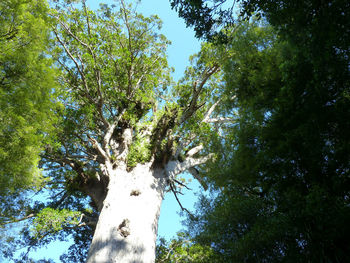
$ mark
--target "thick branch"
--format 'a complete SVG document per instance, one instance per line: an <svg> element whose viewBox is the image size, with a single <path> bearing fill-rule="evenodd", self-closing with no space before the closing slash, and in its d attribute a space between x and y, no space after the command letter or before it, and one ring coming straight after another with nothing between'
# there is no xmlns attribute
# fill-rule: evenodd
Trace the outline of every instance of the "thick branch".
<svg viewBox="0 0 350 263"><path fill-rule="evenodd" d="M203 122L207 122L207 121L210 117L212 113L215 109L219 103L220 103L222 98L221 98L217 100L209 109L206 113L203 119Z"/></svg>
<svg viewBox="0 0 350 263"><path fill-rule="evenodd" d="M122 136L122 143L119 144L119 154L116 159L116 163L118 162L126 164L125 163L129 150L129 148L132 142L133 137L132 139L133 132L132 128L125 128L123 132L121 138Z"/></svg>
<svg viewBox="0 0 350 263"><path fill-rule="evenodd" d="M210 117L211 115L219 104L221 103L222 98L220 98L212 105L206 113L202 121L202 122L207 123L219 123L234 122L235 120L235 119L227 117L220 117L212 118ZM234 96L230 99L233 99L237 96Z"/></svg>
<svg viewBox="0 0 350 263"><path fill-rule="evenodd" d="M195 166L206 163L209 160L213 158L213 154L208 154L208 155L197 158L193 158L193 156L203 149L203 145L198 145L187 152L185 160L183 162L177 161L171 161L167 163L166 170L167 175L171 181L172 180L176 177L175 176L183 172L188 171L192 174L195 179L197 179L204 189L207 190L208 188L207 184L203 181L199 174L198 170L195 167Z"/></svg>
<svg viewBox="0 0 350 263"><path fill-rule="evenodd" d="M205 183L200 175L199 171L196 168L192 167L188 169L188 170L195 179L197 179L197 180L202 186L206 191L208 188L207 184Z"/></svg>
<svg viewBox="0 0 350 263"><path fill-rule="evenodd" d="M202 144L200 145L199 145L193 148L186 153L186 156L191 157L200 151L204 148Z"/></svg>
<svg viewBox="0 0 350 263"><path fill-rule="evenodd" d="M103 140L103 146L104 150L107 154L110 158L110 156L108 148L109 143L112 135L120 120L126 111L126 109L123 109L123 110L118 116L114 122L110 125L109 126Z"/></svg>
<svg viewBox="0 0 350 263"><path fill-rule="evenodd" d="M102 148L98 142L93 138L88 135L87 135L94 148L100 153L105 160L109 160L110 156L110 154L102 149Z"/></svg>
<svg viewBox="0 0 350 263"><path fill-rule="evenodd" d="M181 124L191 117L200 107L199 105L198 107L198 98L204 87L204 86L210 77L219 70L219 65L215 65L210 68L206 69L203 74L200 83L198 80L193 82L193 90L192 97L191 101L188 106L185 110L181 118L180 123Z"/></svg>
<svg viewBox="0 0 350 263"><path fill-rule="evenodd" d="M237 119L226 117L218 117L214 118L210 118L204 121L203 119L203 122L208 123L222 123L235 122L236 120Z"/></svg>
<svg viewBox="0 0 350 263"><path fill-rule="evenodd" d="M202 157L196 158L189 157L185 159L185 161L181 163L181 170L185 171L192 167L194 167L198 165L206 163L208 161L213 158L214 155L213 154L209 154L207 155Z"/></svg>
<svg viewBox="0 0 350 263"><path fill-rule="evenodd" d="M169 161L166 167L166 170L167 174L170 178L174 178L177 175L188 170L193 167L206 163L209 160L213 158L213 154L208 154L208 155L201 157L197 158L187 157L183 162L175 161Z"/></svg>

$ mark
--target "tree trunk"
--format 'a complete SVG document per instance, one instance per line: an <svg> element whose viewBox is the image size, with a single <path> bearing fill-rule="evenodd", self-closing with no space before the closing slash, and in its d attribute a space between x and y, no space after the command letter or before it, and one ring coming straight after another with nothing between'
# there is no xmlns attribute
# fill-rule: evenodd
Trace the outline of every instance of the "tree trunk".
<svg viewBox="0 0 350 263"><path fill-rule="evenodd" d="M108 192L103 205L88 254L87 263L110 263L114 262L123 263L150 263L155 261L155 250L159 215L165 187L166 185L166 178L164 174L164 170L155 170L150 168L150 165L137 165L130 173L125 170L118 169L111 171L110 181L108 187Z"/></svg>

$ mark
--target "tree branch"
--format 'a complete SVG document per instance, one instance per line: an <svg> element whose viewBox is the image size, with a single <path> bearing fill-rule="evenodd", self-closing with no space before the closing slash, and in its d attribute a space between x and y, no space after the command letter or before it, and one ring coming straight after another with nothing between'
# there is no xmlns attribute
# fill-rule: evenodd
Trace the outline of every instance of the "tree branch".
<svg viewBox="0 0 350 263"><path fill-rule="evenodd" d="M7 222L1 223L1 225L5 225L19 222L35 217L35 214L33 213L30 214L24 217L17 219L13 218L8 220Z"/></svg>
<svg viewBox="0 0 350 263"><path fill-rule="evenodd" d="M213 154L209 154L206 156L204 156L200 158L186 158L186 159L182 164L183 169L184 171L187 170L191 173L194 178L198 180L198 181L206 191L208 189L207 185L200 176L198 170L195 168L194 167L198 165L206 163L208 160L212 159L214 155Z"/></svg>
<svg viewBox="0 0 350 263"><path fill-rule="evenodd" d="M108 122L106 120L103 115L103 111L102 109L104 102L102 91L102 85L101 74L99 68L96 67L97 63L96 56L91 46L83 41L79 38L72 32L71 31L68 26L59 19L59 17L55 16L55 17L60 24L68 34L70 36L83 46L87 48L93 59L95 63L94 68L95 77L97 85L97 92L99 96L99 101L94 103L97 107L98 112L105 126L108 126ZM83 77L84 65L81 59L80 60L80 61L82 65L82 69L79 67L72 55L67 48L62 40L60 41L59 37L56 31L54 30L56 37L61 44L62 45L63 45L68 55L69 55L76 65L83 80L84 84L86 87L86 91L88 94L87 84L86 80L85 75ZM88 27L88 32L89 36L91 34L90 30L90 25L86 8L85 3L86 2L83 2L83 6L86 14L86 16Z"/></svg>
<svg viewBox="0 0 350 263"><path fill-rule="evenodd" d="M184 187L189 190L193 190L186 185L179 181L174 178L172 179L171 180L175 182L181 186Z"/></svg>
<svg viewBox="0 0 350 263"><path fill-rule="evenodd" d="M220 117L212 118L210 117L212 113L213 113L215 109L220 103L222 99L223 98L219 98L208 110L205 115L202 121L202 122L207 123L221 123L232 122L236 121L235 119L227 117ZM233 99L237 96L234 96L230 99Z"/></svg>
<svg viewBox="0 0 350 263"><path fill-rule="evenodd" d="M202 75L202 78L200 82L197 80L193 82L193 89L192 98L190 103L185 110L182 116L181 117L179 124L181 124L191 117L201 106L198 106L198 99L201 92L209 78L220 69L218 65L215 65L211 67L206 69Z"/></svg>
<svg viewBox="0 0 350 263"><path fill-rule="evenodd" d="M222 123L235 122L236 120L236 119L228 117L218 117L214 118L210 118L203 122L208 123Z"/></svg>
<svg viewBox="0 0 350 263"><path fill-rule="evenodd" d="M194 178L198 180L205 190L207 190L208 186L206 184L199 175L199 173L195 166L206 163L208 160L212 159L214 155L213 154L209 154L207 155L202 157L196 158L190 157L192 156L187 156L185 160L183 162L175 161L169 161L166 166L166 173L170 180L174 180L175 176L184 172L187 170L192 174ZM192 149L191 149L193 153L197 151L201 148L197 146Z"/></svg>
<svg viewBox="0 0 350 263"><path fill-rule="evenodd" d="M132 49L132 41L131 36L132 34L129 22L128 15L126 10L127 10L125 5L124 0L120 0L120 2L122 6L122 8L124 23L127 29L128 35L128 47L130 54L130 65L128 69L128 89L127 93L129 98L133 96L132 91L131 93L132 85L132 79L134 71L134 65L133 63L135 58Z"/></svg>
<svg viewBox="0 0 350 263"><path fill-rule="evenodd" d="M100 153L105 160L109 160L110 156L110 154L108 152L104 151L100 145L95 139L88 135L87 136L95 149Z"/></svg>
<svg viewBox="0 0 350 263"><path fill-rule="evenodd" d="M181 163L181 170L183 171L187 170L192 167L202 164L206 163L206 162L214 157L214 154L209 154L207 155L202 157L196 158L189 157L185 159L186 160Z"/></svg>
<svg viewBox="0 0 350 263"><path fill-rule="evenodd" d="M170 188L174 195L182 211L186 211L193 220L194 218L194 217L191 212L187 209L183 207L177 196L176 192L174 188L174 186L172 182L169 183Z"/></svg>
<svg viewBox="0 0 350 263"><path fill-rule="evenodd" d="M105 135L103 139L103 147L106 153L110 156L108 149L108 145L110 141L112 135L114 131L120 120L126 111L126 108L124 108L113 123L111 126L110 124Z"/></svg>
<svg viewBox="0 0 350 263"><path fill-rule="evenodd" d="M91 55L93 55L93 53L92 49L88 44L84 42L80 39L73 33L70 31L69 27L60 20L59 17L55 16L54 16L62 27L63 27L65 31L79 43L85 47L90 51Z"/></svg>
<svg viewBox="0 0 350 263"><path fill-rule="evenodd" d="M75 65L81 77L86 90L89 90L88 85L86 80L85 75L80 67L78 62L77 61L71 53L68 48L64 42L59 36L58 32L54 29L53 28L54 35L55 33L56 38L61 45L62 45L64 49Z"/></svg>
<svg viewBox="0 0 350 263"><path fill-rule="evenodd" d="M190 134L189 138L186 139L182 139L179 144L176 150L175 155L174 154L175 159L179 159L178 158L180 155L182 150L190 144L196 136L194 134Z"/></svg>
<svg viewBox="0 0 350 263"><path fill-rule="evenodd" d="M200 151L204 148L202 144L200 145L199 145L189 150L186 154L187 157L191 157Z"/></svg>

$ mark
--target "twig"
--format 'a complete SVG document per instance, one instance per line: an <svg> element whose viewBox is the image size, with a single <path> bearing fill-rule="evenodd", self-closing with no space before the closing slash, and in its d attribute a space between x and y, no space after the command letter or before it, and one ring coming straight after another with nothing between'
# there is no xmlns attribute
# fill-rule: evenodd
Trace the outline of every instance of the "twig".
<svg viewBox="0 0 350 263"><path fill-rule="evenodd" d="M174 190L174 186L172 182L170 182L169 185L171 189L171 190L173 193L182 211L184 211L188 213L191 218L192 219L194 220L195 218L189 210L183 207L181 203L178 198L176 193L178 193Z"/></svg>
<svg viewBox="0 0 350 263"><path fill-rule="evenodd" d="M12 220L7 222L1 223L1 225L5 225L19 222L29 219L35 216L35 215L36 214L32 213L27 216L23 217L19 219L9 219Z"/></svg>
<svg viewBox="0 0 350 263"><path fill-rule="evenodd" d="M173 178L172 180L178 184L184 187L189 190L193 190L192 189L188 187L188 186Z"/></svg>

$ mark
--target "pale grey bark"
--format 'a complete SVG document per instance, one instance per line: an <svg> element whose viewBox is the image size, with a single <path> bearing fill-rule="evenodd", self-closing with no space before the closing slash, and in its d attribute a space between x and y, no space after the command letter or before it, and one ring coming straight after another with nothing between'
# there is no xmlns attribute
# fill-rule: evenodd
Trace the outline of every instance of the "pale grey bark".
<svg viewBox="0 0 350 263"><path fill-rule="evenodd" d="M115 170L111 171L110 181L107 195L103 203L103 207L101 211L87 259L87 263L106 263L119 262L151 263L155 261L155 251L159 214L167 181L164 170L154 170L148 165L142 165L138 164L130 173L125 170Z"/></svg>
<svg viewBox="0 0 350 263"><path fill-rule="evenodd" d="M192 156L201 150L202 146L198 146L189 151L186 158L183 162L177 161L169 161L165 167L160 169L156 169L152 167L153 160L146 164L139 164L129 172L125 166L119 166L115 169L110 165L105 165L108 171L109 179L107 194L103 204L88 255L87 263L110 263L114 262L153 263L155 260L155 250L159 217L161 204L164 196L164 192L169 183L172 188L175 176L198 165L205 163L212 157L211 155L195 158ZM194 176L199 180L198 176Z"/></svg>
<svg viewBox="0 0 350 263"><path fill-rule="evenodd" d="M211 117L212 114L217 106L220 105L221 99L220 97L210 108L209 108L204 117L202 121L202 122L207 123L220 123L235 122L236 120L235 118L229 117ZM233 96L232 98L231 96L231 100L232 100L237 96Z"/></svg>

